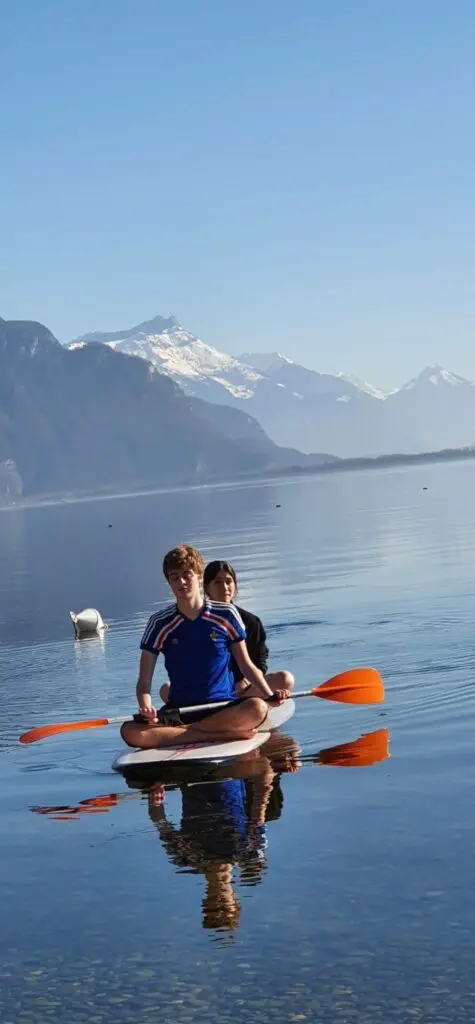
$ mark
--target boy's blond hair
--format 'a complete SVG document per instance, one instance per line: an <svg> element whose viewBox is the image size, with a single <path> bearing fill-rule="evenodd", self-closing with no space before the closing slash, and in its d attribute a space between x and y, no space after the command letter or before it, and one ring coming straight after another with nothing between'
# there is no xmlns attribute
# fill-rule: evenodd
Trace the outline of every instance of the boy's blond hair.
<svg viewBox="0 0 475 1024"><path fill-rule="evenodd" d="M163 574L168 581L171 571L178 571L186 569L191 569L202 579L204 571L204 560L200 552L192 546L183 544L171 550L164 556L163 563Z"/></svg>

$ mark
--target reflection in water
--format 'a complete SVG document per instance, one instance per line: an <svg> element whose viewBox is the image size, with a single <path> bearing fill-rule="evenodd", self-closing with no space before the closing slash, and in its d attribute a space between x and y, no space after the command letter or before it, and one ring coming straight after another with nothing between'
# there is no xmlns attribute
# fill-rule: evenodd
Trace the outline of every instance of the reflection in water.
<svg viewBox="0 0 475 1024"><path fill-rule="evenodd" d="M264 746L229 763L220 765L179 765L161 764L148 768L145 775L126 776L126 783L133 792L105 794L84 800L76 805L33 807L33 812L64 821L79 820L80 815L106 813L123 802L138 797L146 797L149 818L155 827L169 860L179 873L202 875L206 884L202 904L202 925L204 929L230 934L240 927L241 906L234 885L252 887L261 884L267 869L268 825L281 817L284 804L281 776L312 764L339 767L366 767L385 760L389 755L389 731L381 729L350 742L325 749L302 758L299 743L282 733L274 733ZM166 816L166 791L180 789L182 805L180 825L176 825Z"/></svg>
<svg viewBox="0 0 475 1024"><path fill-rule="evenodd" d="M99 657L103 656L106 648L106 632L85 634L80 637L75 637L73 642L76 659L78 663L87 659L88 663Z"/></svg>
<svg viewBox="0 0 475 1024"><path fill-rule="evenodd" d="M388 728L383 728L361 736L358 740L348 743L336 745L320 751L316 760L319 764L345 767L367 767L385 760L390 756L389 748L390 736Z"/></svg>
<svg viewBox="0 0 475 1024"><path fill-rule="evenodd" d="M148 790L148 810L170 861L179 871L204 875L205 891L202 903L204 929L231 931L239 927L241 905L234 887L234 872L236 868L243 871L247 884L258 884L266 867L267 834L266 829L266 810L277 778L267 759L259 758L260 773L251 779L242 776L220 781L181 786L182 811L179 828L167 818L165 806L165 788L163 783L157 782Z"/></svg>

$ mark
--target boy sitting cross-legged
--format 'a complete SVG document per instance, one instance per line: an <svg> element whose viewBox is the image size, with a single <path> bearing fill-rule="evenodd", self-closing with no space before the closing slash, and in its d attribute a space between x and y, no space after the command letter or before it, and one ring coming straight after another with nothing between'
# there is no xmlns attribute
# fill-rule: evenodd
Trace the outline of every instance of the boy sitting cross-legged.
<svg viewBox="0 0 475 1024"><path fill-rule="evenodd" d="M263 674L250 660L245 641L246 633L241 617L233 605L212 601L202 597L201 588L204 564L200 551L186 545L182 545L167 553L163 562L163 571L176 600L174 604L151 616L142 637L139 676L136 688L139 710L133 721L125 722L121 728L121 735L129 746L144 748L171 746L186 743L228 741L251 737L266 718L268 707L262 698L272 696L277 704L289 697L286 690L272 691ZM245 698L224 708L211 708L198 712L169 715L161 715L152 704L151 685L157 657L162 651L171 687L166 709L236 699L234 674L231 669L231 652L244 677L255 684L262 696Z"/></svg>

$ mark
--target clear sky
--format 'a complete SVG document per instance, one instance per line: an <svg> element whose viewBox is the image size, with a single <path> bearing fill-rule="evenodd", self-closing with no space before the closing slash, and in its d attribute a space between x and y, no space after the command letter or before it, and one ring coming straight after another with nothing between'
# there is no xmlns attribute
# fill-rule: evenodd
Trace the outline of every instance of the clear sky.
<svg viewBox="0 0 475 1024"><path fill-rule="evenodd" d="M186 328L227 352L278 350L318 370L354 372L383 387L397 386L434 361L475 379L475 0L113 0L0 0L0 316L42 320L63 342L91 329L120 329L157 314L174 313Z"/></svg>

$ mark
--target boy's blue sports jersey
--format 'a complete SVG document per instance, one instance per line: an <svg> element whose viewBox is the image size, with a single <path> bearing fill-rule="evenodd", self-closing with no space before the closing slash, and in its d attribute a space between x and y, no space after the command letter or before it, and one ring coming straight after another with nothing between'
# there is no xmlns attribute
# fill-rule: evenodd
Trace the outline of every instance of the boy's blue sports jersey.
<svg viewBox="0 0 475 1024"><path fill-rule="evenodd" d="M235 697L235 681L231 667L231 649L233 644L246 639L246 630L241 617L235 606L230 604L206 600L197 619L191 620L182 615L174 604L151 616L141 639L140 648L156 655L163 653L170 684L169 700L177 706L189 705L229 699Z"/></svg>

